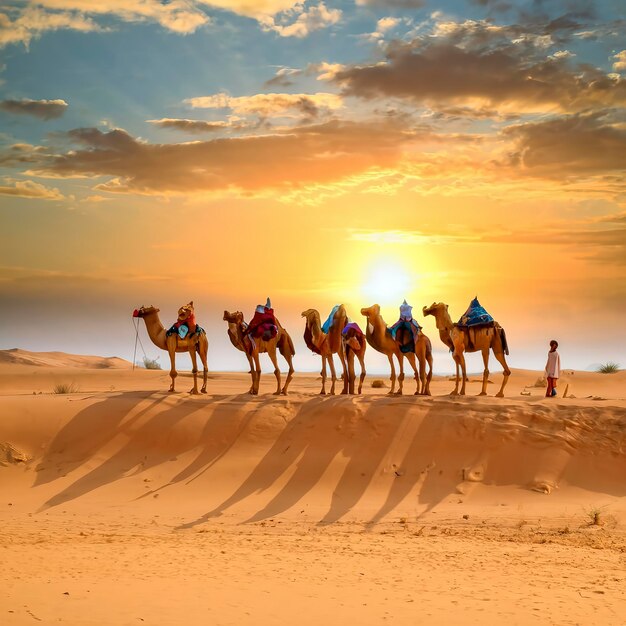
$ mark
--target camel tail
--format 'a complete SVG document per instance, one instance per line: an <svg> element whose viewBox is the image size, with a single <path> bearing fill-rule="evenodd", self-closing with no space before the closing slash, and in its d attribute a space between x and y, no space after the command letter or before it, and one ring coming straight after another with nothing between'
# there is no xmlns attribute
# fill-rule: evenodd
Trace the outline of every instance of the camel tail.
<svg viewBox="0 0 626 626"><path fill-rule="evenodd" d="M505 355L509 356L509 349L505 331L504 328L500 327L499 330L500 334L500 338L502 343L503 350Z"/></svg>

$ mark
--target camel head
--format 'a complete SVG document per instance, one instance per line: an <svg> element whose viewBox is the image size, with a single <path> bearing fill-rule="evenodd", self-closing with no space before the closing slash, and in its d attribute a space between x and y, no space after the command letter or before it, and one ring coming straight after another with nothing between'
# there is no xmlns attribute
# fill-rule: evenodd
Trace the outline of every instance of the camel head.
<svg viewBox="0 0 626 626"><path fill-rule="evenodd" d="M377 303L369 307L361 309L361 314L366 317L368 321L373 317L378 317L380 314L380 307Z"/></svg>
<svg viewBox="0 0 626 626"><path fill-rule="evenodd" d="M425 316L432 315L436 317L440 313L445 310L447 313L448 305L443 303L436 303L432 302L434 303L429 307L423 306L423 315Z"/></svg>
<svg viewBox="0 0 626 626"><path fill-rule="evenodd" d="M184 322L194 315L194 311L193 300L187 304L180 307L178 311L178 322Z"/></svg>
<svg viewBox="0 0 626 626"><path fill-rule="evenodd" d="M317 311L314 309L307 309L301 313L301 316L307 320L308 323L312 318L314 318L316 314L319 315Z"/></svg>
<svg viewBox="0 0 626 626"><path fill-rule="evenodd" d="M159 313L160 309L157 308L151 305L147 307L142 305L139 309L135 309L133 313L133 317L143 318L150 314Z"/></svg>
<svg viewBox="0 0 626 626"><path fill-rule="evenodd" d="M234 324L238 324L243 322L243 312L237 311L232 313L225 310L223 316L223 320Z"/></svg>

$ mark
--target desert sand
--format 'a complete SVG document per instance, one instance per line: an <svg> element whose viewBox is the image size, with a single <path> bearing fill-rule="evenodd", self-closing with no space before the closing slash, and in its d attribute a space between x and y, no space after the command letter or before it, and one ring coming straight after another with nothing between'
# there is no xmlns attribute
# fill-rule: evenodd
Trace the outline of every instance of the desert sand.
<svg viewBox="0 0 626 626"><path fill-rule="evenodd" d="M541 373L514 369L504 398L447 395L454 385L445 377L434 377L431 397L388 397L367 378L363 396L320 396L317 375L296 373L288 397L273 397L274 376L264 374L259 397L248 396L249 375L236 373L211 373L206 397L167 393L168 372L135 369L122 359L4 350L0 355L0 624L379 624L626 624L626 371L610 375L566 370L553 400L533 385ZM51 393L56 383L73 384L76 392L64 395ZM502 379L500 374L491 374L490 394ZM468 393L477 394L481 384L473 376ZM183 375L176 385L190 389L192 379Z"/></svg>

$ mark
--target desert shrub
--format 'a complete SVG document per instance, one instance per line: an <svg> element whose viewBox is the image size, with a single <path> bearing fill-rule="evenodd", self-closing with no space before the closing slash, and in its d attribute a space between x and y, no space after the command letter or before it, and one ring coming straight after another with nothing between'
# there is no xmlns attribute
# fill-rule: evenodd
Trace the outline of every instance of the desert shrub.
<svg viewBox="0 0 626 626"><path fill-rule="evenodd" d="M373 388L383 388L387 387L387 385L385 381L380 379L376 379L372 381L371 386Z"/></svg>
<svg viewBox="0 0 626 626"><path fill-rule="evenodd" d="M53 388L53 394L65 394L76 393L78 390L78 386L73 382L71 383L60 383L56 384Z"/></svg>
<svg viewBox="0 0 626 626"><path fill-rule="evenodd" d="M620 370L620 365L617 363L608 361L610 362L605 363L598 367L597 372L605 374L615 373Z"/></svg>
<svg viewBox="0 0 626 626"><path fill-rule="evenodd" d="M160 370L162 369L161 365L158 361L158 357L155 359L151 359L146 356L144 356L143 361L144 366L146 369L153 370Z"/></svg>

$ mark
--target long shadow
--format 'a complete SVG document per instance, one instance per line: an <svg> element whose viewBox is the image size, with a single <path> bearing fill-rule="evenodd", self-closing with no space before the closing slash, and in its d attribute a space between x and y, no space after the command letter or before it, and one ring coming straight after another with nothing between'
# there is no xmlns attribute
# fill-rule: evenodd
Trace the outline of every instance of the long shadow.
<svg viewBox="0 0 626 626"><path fill-rule="evenodd" d="M381 406L372 403L362 417L357 433L347 441L343 451L349 460L333 492L329 510L322 518L320 525L334 523L350 512L358 503L375 477L384 459L388 455L392 445L400 433L406 422L415 418L415 412L424 410L420 401L397 398L395 402Z"/></svg>
<svg viewBox="0 0 626 626"><path fill-rule="evenodd" d="M168 482L139 496L137 500L152 496L156 493L184 481L188 484L196 480L229 452L245 431L258 412L264 408L267 403L257 399L252 400L250 394L246 394L237 398L243 401L238 404L233 403L233 397L230 396L215 405L203 428L200 438L201 450L192 462ZM251 402L256 402L258 406L245 410Z"/></svg>
<svg viewBox="0 0 626 626"><path fill-rule="evenodd" d="M41 510L56 506L80 497L100 487L128 476L129 469L137 468L134 473L147 470L190 449L196 445L196 440L182 437L178 440L171 440L174 427L192 413L206 407L206 403L184 398L170 397L176 404L160 411L139 427L131 430L128 423L121 429L117 428L122 418L116 415L104 430L104 436L107 442L120 432L127 431L128 442L114 454L98 466L65 488L42 505ZM98 403L101 414L103 406L113 413L120 409L114 397ZM81 426L89 416L94 416L94 407L89 407L75 417L74 421ZM165 399L161 398L133 416L132 424ZM99 443L88 448L90 453L102 448L104 443ZM146 454L146 446L150 446L150 453ZM94 420L95 425L100 420Z"/></svg>
<svg viewBox="0 0 626 626"><path fill-rule="evenodd" d="M190 528L217 516L256 493L260 493L271 487L295 465L295 471L281 490L264 508L247 521L254 521L270 517L289 508L304 496L319 480L337 454L345 448L347 432L354 428L361 413L354 398L342 396L335 398L315 398L304 403L283 430L267 453L237 490L221 504L196 520L183 525L178 528ZM341 403L341 410L337 411L332 407Z"/></svg>
<svg viewBox="0 0 626 626"><path fill-rule="evenodd" d="M59 478L58 464L62 463L64 473L70 473L84 464L121 432L129 428L146 413L164 400L165 396L153 393L131 392L121 392L90 405L80 412L58 432L46 450L36 469L37 474L33 486L43 485ZM147 405L128 418L142 400L148 400Z"/></svg>

